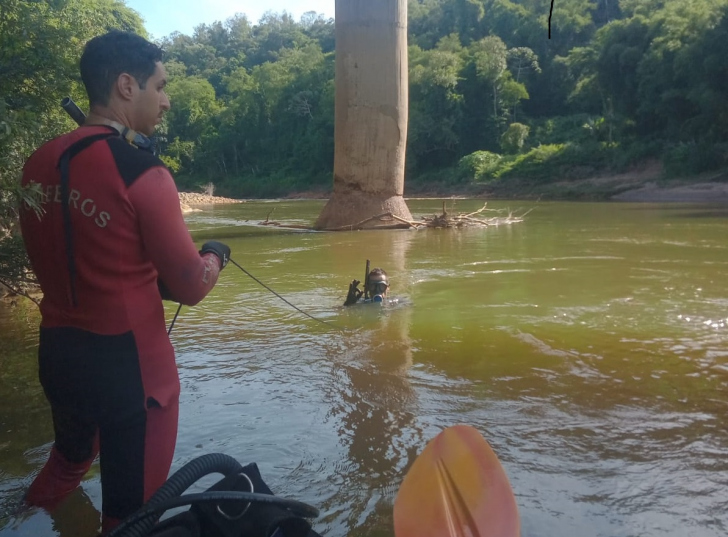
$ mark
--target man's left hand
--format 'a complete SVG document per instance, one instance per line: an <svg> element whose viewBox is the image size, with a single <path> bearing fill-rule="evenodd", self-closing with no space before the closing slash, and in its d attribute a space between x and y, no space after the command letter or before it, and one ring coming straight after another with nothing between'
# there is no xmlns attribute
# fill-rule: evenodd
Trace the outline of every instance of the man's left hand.
<svg viewBox="0 0 728 537"><path fill-rule="evenodd" d="M358 280L353 280L350 284L348 294L344 306L346 306L354 304L360 299L364 292L358 289L358 286L361 282Z"/></svg>

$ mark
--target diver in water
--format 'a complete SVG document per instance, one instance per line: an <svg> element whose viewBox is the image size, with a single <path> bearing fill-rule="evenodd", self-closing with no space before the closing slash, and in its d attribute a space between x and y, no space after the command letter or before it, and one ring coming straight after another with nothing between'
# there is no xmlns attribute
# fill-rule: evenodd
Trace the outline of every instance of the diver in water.
<svg viewBox="0 0 728 537"><path fill-rule="evenodd" d="M365 303L382 303L387 301L387 294L390 286L387 274L382 268L375 268L367 273L364 290L360 290L358 286L361 282L358 280L354 280L350 283L347 297L344 306Z"/></svg>

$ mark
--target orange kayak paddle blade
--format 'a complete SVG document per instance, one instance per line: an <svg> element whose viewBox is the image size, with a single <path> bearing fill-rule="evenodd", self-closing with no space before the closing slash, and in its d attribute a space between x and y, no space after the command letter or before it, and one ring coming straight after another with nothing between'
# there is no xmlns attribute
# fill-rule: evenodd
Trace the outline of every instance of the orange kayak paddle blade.
<svg viewBox="0 0 728 537"><path fill-rule="evenodd" d="M467 425L455 425L444 430L429 442L406 475L394 503L394 525L396 537L520 537L520 521L515 498L505 471L488 443L476 429Z"/></svg>

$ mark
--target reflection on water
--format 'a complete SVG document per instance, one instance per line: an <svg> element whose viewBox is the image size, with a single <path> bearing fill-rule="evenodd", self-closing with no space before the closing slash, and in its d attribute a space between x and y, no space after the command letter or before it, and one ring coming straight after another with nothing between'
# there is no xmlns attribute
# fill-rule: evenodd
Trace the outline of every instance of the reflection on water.
<svg viewBox="0 0 728 537"><path fill-rule="evenodd" d="M427 441L443 428L456 423L471 423L488 438L510 477L521 514L524 537L561 537L565 535L711 537L728 533L728 431L724 422L728 404L728 297L724 210L701 206L598 204L521 204L491 203L495 208L535 208L521 224L483 229L334 233L289 232L257 225L270 211L272 203L254 203L210 209L188 217L195 239L226 238L237 262L292 303L337 328L307 319L230 264L210 297L194 308L183 308L172 333L182 381L180 428L174 468L204 453L223 451L244 462L256 461L274 491L321 507L316 529L327 536L392 535L392 503L404 474ZM0 309L0 518L0 535L93 535L100 490L97 473L91 473L76 496L54 519L36 511L10 516L23 491L46 457L52 436L48 411L36 378L34 310ZM393 295L406 299L402 307L342 307L349 281L363 278L366 258L389 272ZM287 201L275 204L277 221L311 223L324 203ZM409 202L415 216L440 212L440 200ZM461 199L452 211L477 210L483 203Z"/></svg>
<svg viewBox="0 0 728 537"><path fill-rule="evenodd" d="M417 455L416 447L422 444L422 433L416 422L416 396L409 384L408 373L412 363L412 350L408 331L411 318L411 303L387 307L371 304L349 307L345 312L348 323L367 328L349 336L347 343L350 349L346 360L342 361L336 349L326 355L332 364L332 380L327 391L326 401L330 408L327 418L335 423L340 445L346 450L346 462L335 470L339 493L332 499L339 507L336 517L327 517L322 522L333 522L339 519L350 535L370 535L392 526L391 506L404 473ZM396 236L387 249L388 263L382 266L391 275L406 273L406 254L414 234L407 232ZM394 277L390 280L393 286L390 292L393 297L400 295L406 287Z"/></svg>

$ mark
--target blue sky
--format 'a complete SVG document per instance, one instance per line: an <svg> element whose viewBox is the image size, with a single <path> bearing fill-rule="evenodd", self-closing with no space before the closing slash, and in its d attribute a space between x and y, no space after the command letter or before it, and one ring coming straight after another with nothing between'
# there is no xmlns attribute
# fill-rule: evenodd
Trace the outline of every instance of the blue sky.
<svg viewBox="0 0 728 537"><path fill-rule="evenodd" d="M140 14L145 21L145 27L153 38L161 38L175 31L190 35L193 31L194 27L202 23L209 24L216 21L223 21L239 12L245 14L252 23L257 23L266 10L278 13L285 11L293 15L297 21L304 12L315 11L333 19L335 0L126 0L126 4Z"/></svg>

